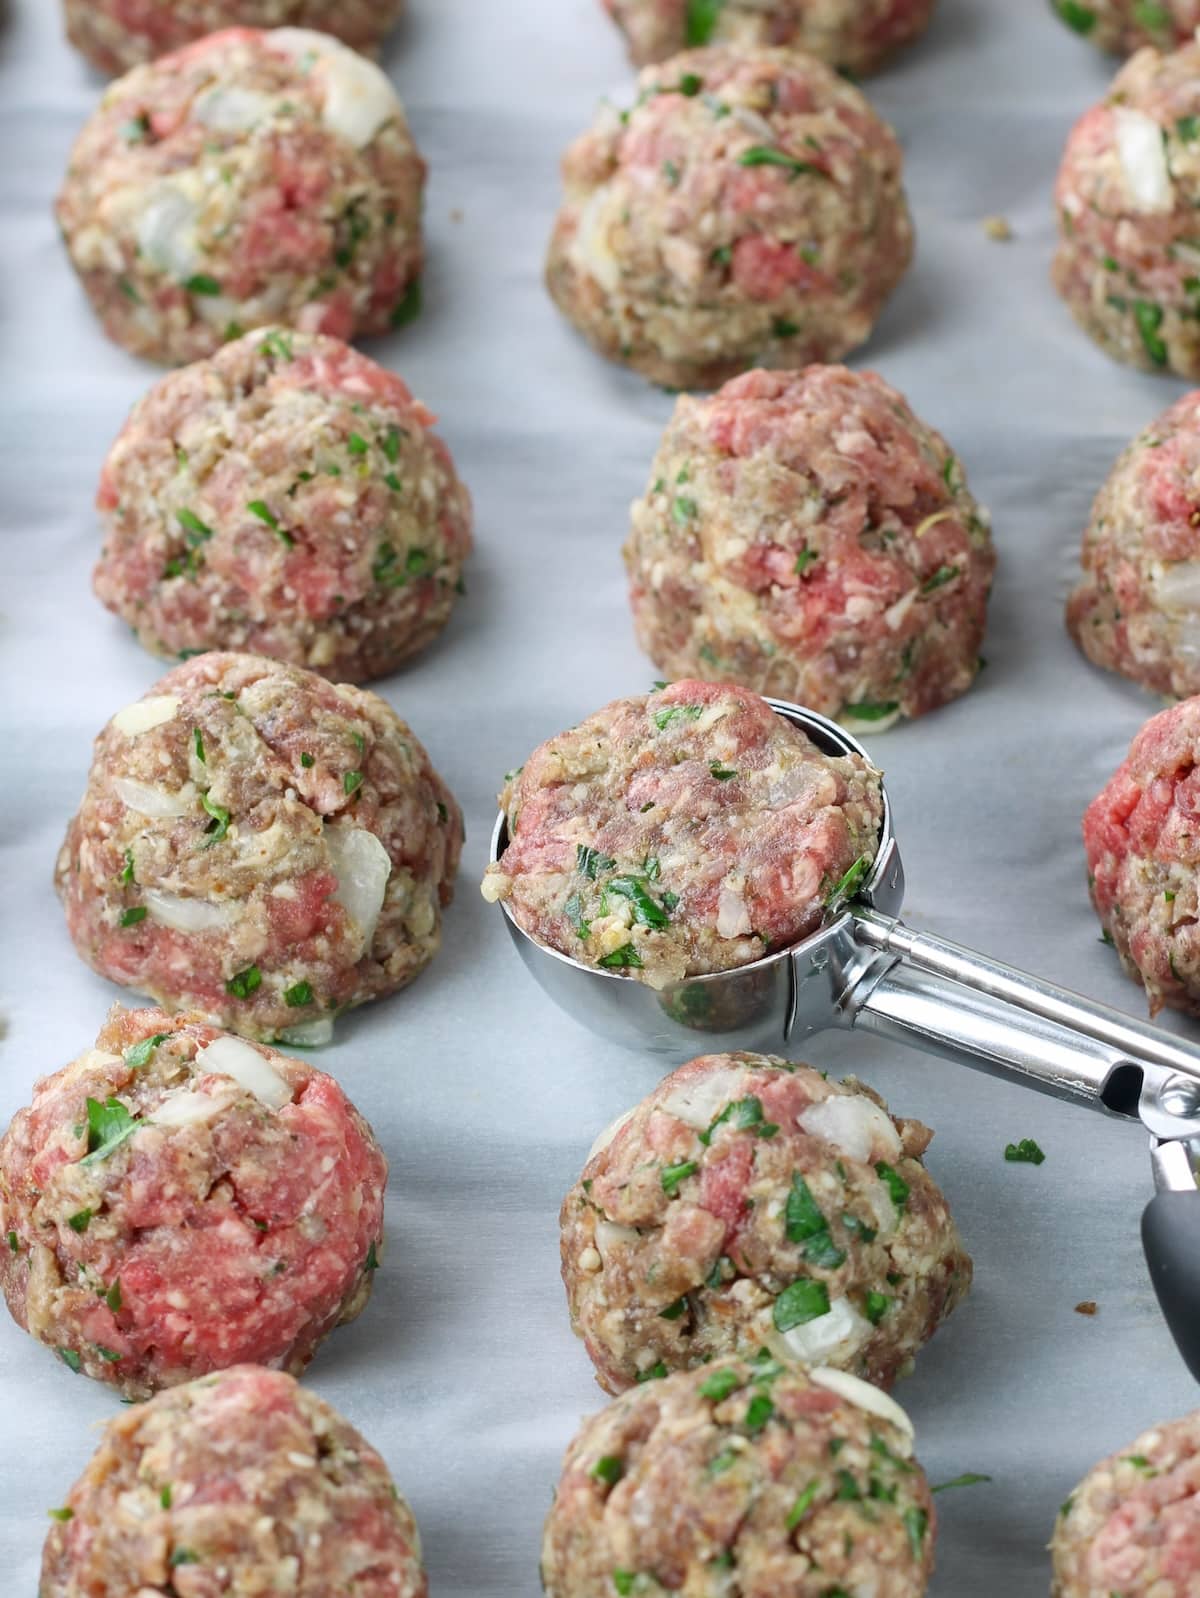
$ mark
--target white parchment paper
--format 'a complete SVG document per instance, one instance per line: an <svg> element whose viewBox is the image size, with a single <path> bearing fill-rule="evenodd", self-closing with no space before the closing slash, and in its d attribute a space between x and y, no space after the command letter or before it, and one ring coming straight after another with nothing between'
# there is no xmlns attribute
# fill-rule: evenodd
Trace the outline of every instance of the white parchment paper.
<svg viewBox="0 0 1200 1598"><path fill-rule="evenodd" d="M535 989L478 889L499 777L540 741L618 694L642 690L656 674L633 645L618 554L630 499L641 489L672 400L593 356L557 317L539 282L562 145L629 79L617 37L593 0L410 0L412 13L385 58L431 165L425 314L412 329L371 349L436 410L478 507L478 546L464 599L443 641L382 691L412 723L467 810L468 849L441 956L411 991L342 1022L337 1044L321 1056L374 1124L392 1160L388 1251L369 1310L325 1347L307 1379L379 1445L419 1516L438 1598L536 1594L539 1531L567 1438L601 1398L567 1323L557 1264L557 1207L597 1130L655 1083L656 1064L596 1042ZM918 260L859 363L878 367L953 444L994 518L1000 563L981 683L957 705L879 739L909 873L909 919L1141 1014L1142 994L1122 977L1087 905L1078 818L1155 703L1087 666L1066 639L1060 613L1090 497L1123 441L1180 393L1180 385L1114 366L1079 334L1048 286L1052 179L1069 123L1102 92L1113 67L1055 22L1039 0L944 0L930 37L869 87L905 140ZM938 1131L931 1158L977 1261L977 1289L901 1390L934 1481L977 1470L994 1482L943 1497L936 1598L1013 1598L1047 1591L1046 1544L1059 1503L1093 1460L1197 1400L1158 1316L1138 1245L1138 1216L1152 1189L1141 1131L870 1040L828 1035L807 1050L821 1067L855 1071ZM157 374L104 341L68 268L49 210L71 142L101 85L60 39L56 0L16 0L0 32L0 561L0 1015L0 1124L28 1098L33 1080L81 1052L118 996L73 955L49 882L54 856L104 719L146 689L161 670L89 594L98 533L91 503L101 459L127 408ZM0 1595L33 1598L47 1514L83 1466L116 1402L0 1317ZM1049 1156L1041 1169L1004 1164L1005 1142L1034 1135ZM997 211L1012 221L1014 242L989 242L980 220ZM1082 1298L1100 1304L1090 1321L1072 1311Z"/></svg>

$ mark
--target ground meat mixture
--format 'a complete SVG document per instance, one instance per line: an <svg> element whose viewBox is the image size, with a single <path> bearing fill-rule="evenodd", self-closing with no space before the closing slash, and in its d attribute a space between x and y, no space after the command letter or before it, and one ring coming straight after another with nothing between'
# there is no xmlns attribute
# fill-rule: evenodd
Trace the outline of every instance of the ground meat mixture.
<svg viewBox="0 0 1200 1598"><path fill-rule="evenodd" d="M1086 812L1083 829L1092 899L1104 929L1105 940L1114 944L1126 972L1146 988L1152 1015L1165 1005L1200 1015L1200 768L1200 699L1189 698L1151 718L1134 739L1127 758Z"/></svg>
<svg viewBox="0 0 1200 1598"><path fill-rule="evenodd" d="M601 1142L560 1211L562 1268L574 1328L583 1338L604 1389L617 1393L660 1368L680 1369L768 1348L777 1356L848 1369L880 1386L889 1387L969 1290L972 1268L945 1201L920 1160L933 1134L918 1122L892 1118L877 1095L853 1080L838 1086L810 1067L745 1053L704 1056L676 1070Z"/></svg>
<svg viewBox="0 0 1200 1598"><path fill-rule="evenodd" d="M1145 1431L1129 1448L1097 1464L1063 1505L1056 1520L1052 1546L1054 1576L1052 1598L1194 1598L1200 1566L1200 1416L1199 1412Z"/></svg>
<svg viewBox="0 0 1200 1598"><path fill-rule="evenodd" d="M1155 692L1180 698L1200 691L1200 392L1186 395L1135 438L1119 459L1096 499L1082 543L1083 578L1067 603L1067 626L1082 650L1097 665L1117 671Z"/></svg>
<svg viewBox="0 0 1200 1598"><path fill-rule="evenodd" d="M69 39L102 73L117 74L235 24L263 28L289 27L321 30L359 51L374 52L402 11L402 0L64 0L65 21Z"/></svg>
<svg viewBox="0 0 1200 1598"><path fill-rule="evenodd" d="M806 936L820 924L828 901L863 876L876 854L882 811L881 776L859 756L829 757L757 695L736 687L683 680L650 694L618 700L539 747L509 780L499 799L507 815L509 841L500 859L489 866L482 885L485 899L506 902L518 924L537 940L587 965L632 976L660 989L679 979L738 967Z"/></svg>
<svg viewBox="0 0 1200 1598"><path fill-rule="evenodd" d="M872 71L885 57L923 33L934 11L934 0L602 0L626 37L631 57L639 65L659 61L687 47L717 43L787 46L814 56L833 66L856 74Z"/></svg>
<svg viewBox="0 0 1200 1598"><path fill-rule="evenodd" d="M149 994L168 1010L189 1009L250 1037L308 1043L327 1041L335 1012L402 989L424 968L440 944L442 908L450 901L463 837L460 809L407 725L377 695L256 656L211 652L177 666L143 698L114 716L97 739L87 790L60 851L55 879L77 951L100 975Z"/></svg>
<svg viewBox="0 0 1200 1598"><path fill-rule="evenodd" d="M417 1525L378 1453L332 1407L283 1374L247 1364L173 1389L112 1419L91 1462L55 1515L44 1549L38 1598L279 1598L427 1598Z"/></svg>
<svg viewBox="0 0 1200 1598"><path fill-rule="evenodd" d="M111 86L74 147L56 211L72 262L108 335L134 353L177 364L202 358L249 329L279 323L343 338L386 331L415 314L422 257L421 202L425 170L395 93L380 68L326 35L303 29L254 30L242 27L215 34L129 73Z"/></svg>
<svg viewBox="0 0 1200 1598"><path fill-rule="evenodd" d="M93 1049L36 1085L32 1104L17 1114L0 1148L0 1284L15 1320L74 1369L109 1383L131 1399L246 1360L301 1372L326 1334L365 1307L381 1252L386 1162L370 1129L332 1078L308 1065L215 1029L193 1014L171 1018L159 1009L113 1010Z"/></svg>
<svg viewBox="0 0 1200 1598"><path fill-rule="evenodd" d="M1105 50L1127 54L1144 45L1168 49L1190 41L1200 24L1200 0L1050 0L1052 7L1069 27Z"/></svg>
<svg viewBox="0 0 1200 1598"><path fill-rule="evenodd" d="M1200 244L1195 219L1200 200L1200 44L1194 43L1166 56L1149 49L1138 52L1117 75L1105 100L1087 112L1071 131L1058 177L1056 193L1061 237L1053 268L1054 282L1079 324L1114 358L1150 370L1170 370L1187 377L1200 376Z"/></svg>
<svg viewBox="0 0 1200 1598"><path fill-rule="evenodd" d="M751 372L733 380L708 399L681 395L654 460L647 492L632 507L632 532L624 550L638 641L664 673L734 681L871 729L936 708L965 691L976 677L995 558L986 515L969 492L962 467L941 436L917 419L902 396L874 374L816 365L798 373Z"/></svg>
<svg viewBox="0 0 1200 1598"><path fill-rule="evenodd" d="M586 1422L570 1446L544 1536L541 1574L548 1598L612 1598L613 1593L649 1596L665 1591L701 1598L918 1598L926 1592L934 1557L935 1513L926 1477L913 1456L913 1431L903 1411L885 1394L845 1372L779 1361L766 1354L756 1360L719 1362L637 1386Z"/></svg>
<svg viewBox="0 0 1200 1598"><path fill-rule="evenodd" d="M708 388L751 366L794 367L839 357L864 341L912 255L912 228L901 183L901 152L894 135L858 90L811 57L780 49L716 47L686 52L641 73L632 109L603 106L593 127L568 149L563 164L566 197L553 231L547 268L548 288L562 311L600 351L664 385Z"/></svg>
<svg viewBox="0 0 1200 1598"><path fill-rule="evenodd" d="M135 408L105 462L97 498L106 538L94 579L98 595L154 652L176 658L212 648L244 648L318 670L337 681L385 675L432 640L448 620L471 544L471 506L446 447L431 430L434 418L395 376L338 340L277 329L246 335L210 359L163 378Z"/></svg>

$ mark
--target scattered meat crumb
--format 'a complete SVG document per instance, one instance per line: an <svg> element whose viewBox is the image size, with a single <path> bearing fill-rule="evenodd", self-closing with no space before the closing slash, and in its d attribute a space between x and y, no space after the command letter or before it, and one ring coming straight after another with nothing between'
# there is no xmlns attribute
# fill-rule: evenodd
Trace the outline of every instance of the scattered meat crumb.
<svg viewBox="0 0 1200 1598"><path fill-rule="evenodd" d="M1098 1305L1095 1301L1085 1300L1076 1304L1075 1309L1075 1313L1088 1317L1093 1317L1097 1315L1098 1311Z"/></svg>

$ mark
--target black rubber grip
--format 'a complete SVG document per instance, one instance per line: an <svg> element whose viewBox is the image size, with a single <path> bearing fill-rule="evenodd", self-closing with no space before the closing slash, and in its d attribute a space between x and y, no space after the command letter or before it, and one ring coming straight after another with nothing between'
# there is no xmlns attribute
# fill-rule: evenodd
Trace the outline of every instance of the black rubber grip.
<svg viewBox="0 0 1200 1598"><path fill-rule="evenodd" d="M1178 1348L1193 1377L1200 1382L1200 1191L1160 1191L1144 1210L1142 1222L1143 1245L1150 1275L1164 1316Z"/></svg>

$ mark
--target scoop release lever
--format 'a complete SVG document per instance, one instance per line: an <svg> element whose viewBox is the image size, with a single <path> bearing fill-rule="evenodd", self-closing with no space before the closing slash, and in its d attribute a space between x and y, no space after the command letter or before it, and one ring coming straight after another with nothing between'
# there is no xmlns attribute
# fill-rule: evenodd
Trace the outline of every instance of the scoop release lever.
<svg viewBox="0 0 1200 1598"><path fill-rule="evenodd" d="M1191 1080L1175 1077L1153 1088L1149 1082L1144 1089L1139 1114L1152 1131L1151 1156L1156 1192L1142 1215L1142 1241L1149 1272L1165 1321L1192 1376L1200 1382L1200 1190L1197 1186L1197 1161L1200 1156L1200 1090Z"/></svg>

